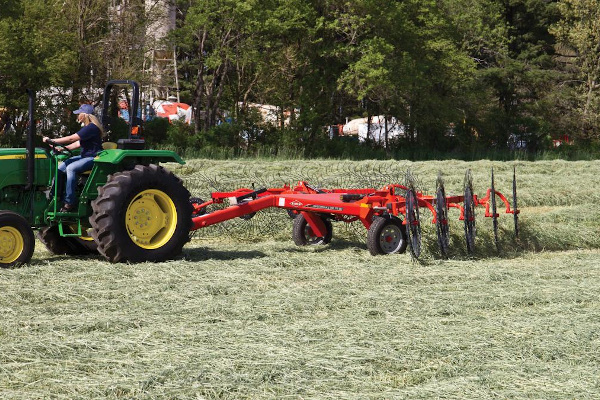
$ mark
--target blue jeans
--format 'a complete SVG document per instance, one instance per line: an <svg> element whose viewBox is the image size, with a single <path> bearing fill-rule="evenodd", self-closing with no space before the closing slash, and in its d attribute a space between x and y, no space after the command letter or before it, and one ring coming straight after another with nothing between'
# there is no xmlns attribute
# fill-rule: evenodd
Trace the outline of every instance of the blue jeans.
<svg viewBox="0 0 600 400"><path fill-rule="evenodd" d="M61 163L58 168L60 172L66 173L66 195L64 199L64 202L74 206L77 202L76 192L77 180L78 175L81 173L92 169L94 161L94 157L87 157L83 158L80 156L74 156Z"/></svg>

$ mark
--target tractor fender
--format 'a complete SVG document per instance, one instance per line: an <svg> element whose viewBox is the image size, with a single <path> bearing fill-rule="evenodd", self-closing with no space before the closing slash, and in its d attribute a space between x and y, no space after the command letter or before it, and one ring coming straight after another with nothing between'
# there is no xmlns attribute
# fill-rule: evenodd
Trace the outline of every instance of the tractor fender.
<svg viewBox="0 0 600 400"><path fill-rule="evenodd" d="M97 154L94 161L95 163L106 164L121 164L125 162L129 163L133 161L136 164L157 164L163 162L175 162L183 165L185 162L177 153L167 150L141 150L107 149L109 150L104 150Z"/></svg>

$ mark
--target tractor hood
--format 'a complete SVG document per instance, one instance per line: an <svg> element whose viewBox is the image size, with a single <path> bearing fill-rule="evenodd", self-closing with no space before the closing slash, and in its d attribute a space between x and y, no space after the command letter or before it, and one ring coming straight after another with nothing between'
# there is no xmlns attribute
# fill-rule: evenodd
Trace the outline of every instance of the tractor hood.
<svg viewBox="0 0 600 400"><path fill-rule="evenodd" d="M0 160L4 160L25 159L26 153L26 148L0 148ZM49 158L45 150L40 148L35 148L35 159L44 159Z"/></svg>
<svg viewBox="0 0 600 400"><path fill-rule="evenodd" d="M25 185L27 182L27 173L26 152L26 148L5 148L0 150L0 189L6 186L13 185ZM35 185L48 185L50 178L50 158L44 149L35 148Z"/></svg>
<svg viewBox="0 0 600 400"><path fill-rule="evenodd" d="M166 150L133 150L111 149L102 151L95 158L95 163L102 163L119 164L125 161L132 160L136 163L145 164L149 163L174 162L181 164L186 164L177 153Z"/></svg>

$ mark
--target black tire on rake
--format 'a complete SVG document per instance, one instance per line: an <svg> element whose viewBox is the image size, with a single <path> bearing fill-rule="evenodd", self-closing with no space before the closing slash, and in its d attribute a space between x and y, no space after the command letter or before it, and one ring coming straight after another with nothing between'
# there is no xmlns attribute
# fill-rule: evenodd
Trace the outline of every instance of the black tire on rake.
<svg viewBox="0 0 600 400"><path fill-rule="evenodd" d="M513 202L512 207L513 205L513 216L514 220L515 236L517 239L519 236L518 216L517 199L517 194L516 173L516 167L513 167L513 189L512 187Z"/></svg>
<svg viewBox="0 0 600 400"><path fill-rule="evenodd" d="M247 221L252 219L256 214L256 212L250 212L252 213L245 214L238 217L240 219L245 220ZM245 199L247 200L243 200L240 204L242 204L250 201L253 199Z"/></svg>
<svg viewBox="0 0 600 400"><path fill-rule="evenodd" d="M500 246L498 232L498 219L496 199L496 195L494 181L494 172L492 167L491 178L491 186L490 195L492 214L493 229L494 235L494 240L497 252L500 252Z"/></svg>
<svg viewBox="0 0 600 400"><path fill-rule="evenodd" d="M198 217L207 214L207 208L205 207L200 209L196 211L195 207L193 206L198 205L205 203L203 199L198 197L191 197L189 200L190 204L192 204L193 209L192 214L192 218ZM188 236L189 240L193 240L192 239L198 232L198 230L191 230Z"/></svg>
<svg viewBox="0 0 600 400"><path fill-rule="evenodd" d="M406 201L406 231L411 255L416 259L420 256L421 250L421 230L419 212L418 201L414 187L411 184L406 192L405 203Z"/></svg>
<svg viewBox="0 0 600 400"><path fill-rule="evenodd" d="M323 216L320 217L326 228L326 233L324 237L318 237L312 229L303 215L301 214L294 219L292 230L292 237L295 244L299 246L314 245L325 245L331 242L333 233L331 221Z"/></svg>
<svg viewBox="0 0 600 400"><path fill-rule="evenodd" d="M470 169L465 173L464 192L464 201L463 205L464 209L464 225L467 253L472 254L475 248L476 227L475 218L476 220L475 209L475 205L473 193L472 177Z"/></svg>
<svg viewBox="0 0 600 400"><path fill-rule="evenodd" d="M407 244L406 231L406 227L398 217L390 215L378 216L373 218L373 222L368 231L367 238L367 247L372 255L376 255L402 253L406 250Z"/></svg>
<svg viewBox="0 0 600 400"><path fill-rule="evenodd" d="M192 197L188 200L193 206L195 205L199 205L204 203L204 199L197 197ZM196 212L194 212L195 210L192 212L192 218L204 215L208 212L207 211L206 207L200 209Z"/></svg>
<svg viewBox="0 0 600 400"><path fill-rule="evenodd" d="M436 227L438 243L442 257L447 258L449 251L449 245L450 239L449 232L448 207L444 184L441 174L440 172L437 177L436 188L436 199L435 203L436 215Z"/></svg>

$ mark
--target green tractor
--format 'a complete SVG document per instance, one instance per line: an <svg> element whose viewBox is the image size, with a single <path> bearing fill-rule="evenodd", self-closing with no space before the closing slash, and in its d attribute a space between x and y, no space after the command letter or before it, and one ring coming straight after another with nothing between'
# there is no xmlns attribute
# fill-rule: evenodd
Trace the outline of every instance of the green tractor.
<svg viewBox="0 0 600 400"><path fill-rule="evenodd" d="M72 155L68 150L60 148L50 141L48 148L35 148L35 122L34 118L35 94L29 90L29 126L26 148L0 148L0 267L16 266L30 262L35 244L34 229L42 243L54 254L78 255L97 252L111 262L129 262L162 261L178 255L189 238L192 209L189 192L180 179L158 164L168 162L185 163L175 152L160 150L144 150L144 139L139 139L142 122L136 111L139 107L139 85L132 80L108 81L103 98L102 122L108 133L115 120L110 117L109 108L116 91L122 90L131 97L128 127L128 139L121 139L115 144L107 146L95 158L93 168L79 177L78 190L79 206L68 212L61 212L59 185L53 185L60 162Z"/></svg>

